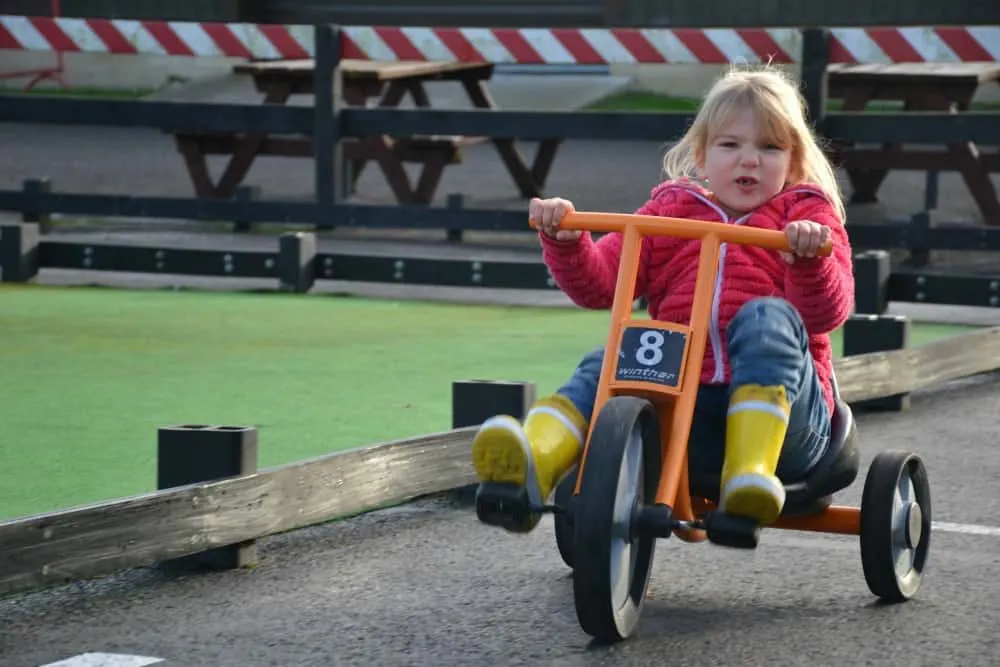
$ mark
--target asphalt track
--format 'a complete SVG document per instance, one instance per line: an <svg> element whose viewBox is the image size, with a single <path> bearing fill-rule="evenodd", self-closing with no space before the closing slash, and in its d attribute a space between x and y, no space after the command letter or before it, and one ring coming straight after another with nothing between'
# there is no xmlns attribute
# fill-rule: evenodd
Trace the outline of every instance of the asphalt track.
<svg viewBox="0 0 1000 667"><path fill-rule="evenodd" d="M996 665L1000 656L1000 494L998 374L962 380L915 396L908 413L859 415L866 467L875 450L906 447L924 456L933 487L934 531L927 577L917 598L900 606L877 605L864 584L856 539L779 531L766 532L756 553L672 541L660 541L648 603L637 636L614 647L595 647L576 624L569 573L556 552L550 519L530 536L516 537L478 523L470 506L455 498L441 497L339 523L327 524L263 540L256 570L171 577L154 567L0 600L0 663L7 667L37 667L92 651L159 658L162 666L395 665L765 665ZM859 502L863 476L838 501Z"/></svg>

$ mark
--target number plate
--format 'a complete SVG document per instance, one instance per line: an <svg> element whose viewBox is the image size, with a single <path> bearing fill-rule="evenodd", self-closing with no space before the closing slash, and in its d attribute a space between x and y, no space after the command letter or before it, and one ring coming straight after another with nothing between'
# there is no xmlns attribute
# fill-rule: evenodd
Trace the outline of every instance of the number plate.
<svg viewBox="0 0 1000 667"><path fill-rule="evenodd" d="M645 382L672 387L678 386L687 338L684 332L636 326L624 328L618 356L615 378L619 381Z"/></svg>

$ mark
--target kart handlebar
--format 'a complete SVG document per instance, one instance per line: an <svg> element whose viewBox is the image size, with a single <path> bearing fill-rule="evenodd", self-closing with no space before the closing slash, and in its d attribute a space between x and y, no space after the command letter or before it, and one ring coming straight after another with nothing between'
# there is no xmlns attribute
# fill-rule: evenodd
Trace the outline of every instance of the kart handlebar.
<svg viewBox="0 0 1000 667"><path fill-rule="evenodd" d="M681 238L701 240L709 236L716 236L720 242L752 246L778 251L792 252L784 232L737 225L689 219L630 214L575 211L566 215L559 225L560 229L599 232L625 232L626 228L633 228L642 236L672 236ZM817 252L818 257L830 256L832 250L832 239L826 242ZM529 225L537 230L537 223L529 218Z"/></svg>

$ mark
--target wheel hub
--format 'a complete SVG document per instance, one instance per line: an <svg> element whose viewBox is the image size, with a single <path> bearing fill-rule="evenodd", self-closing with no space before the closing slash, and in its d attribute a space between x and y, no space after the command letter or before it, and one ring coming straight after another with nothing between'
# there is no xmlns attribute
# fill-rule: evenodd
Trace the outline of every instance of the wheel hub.
<svg viewBox="0 0 1000 667"><path fill-rule="evenodd" d="M915 501L911 501L906 509L906 529L905 536L908 547L912 549L918 546L922 537L922 531L923 515L920 506Z"/></svg>
<svg viewBox="0 0 1000 667"><path fill-rule="evenodd" d="M892 503L894 507L893 511L891 544L893 567L898 581L903 585L907 582L919 578L920 574L918 570L914 570L918 550L924 537L925 530L923 525L924 511L920 504L915 484L910 471L904 469L896 482Z"/></svg>

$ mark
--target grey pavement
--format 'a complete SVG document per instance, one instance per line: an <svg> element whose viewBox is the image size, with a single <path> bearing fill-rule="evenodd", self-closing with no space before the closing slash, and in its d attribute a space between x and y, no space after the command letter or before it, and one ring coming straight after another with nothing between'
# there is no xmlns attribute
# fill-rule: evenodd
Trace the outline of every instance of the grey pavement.
<svg viewBox="0 0 1000 667"><path fill-rule="evenodd" d="M612 648L594 646L575 621L570 575L557 554L549 518L530 536L513 536L477 523L472 507L446 497L263 539L259 566L253 570L172 577L150 567L0 601L0 662L6 667L35 667L92 650L163 658L164 667L281 666L550 665L706 666L715 665L851 665L988 667L995 664L1000 646L1000 528L999 459L995 454L1000 422L983 416L997 414L996 375L986 375L916 395L910 412L858 416L864 451L862 474L837 503L859 503L865 472L874 452L888 448L910 449L923 455L932 485L934 531L926 579L915 600L899 606L877 605L865 586L856 538L774 530L765 532L757 552L734 551L707 544L690 545L673 539L659 542L649 598L637 636Z"/></svg>

